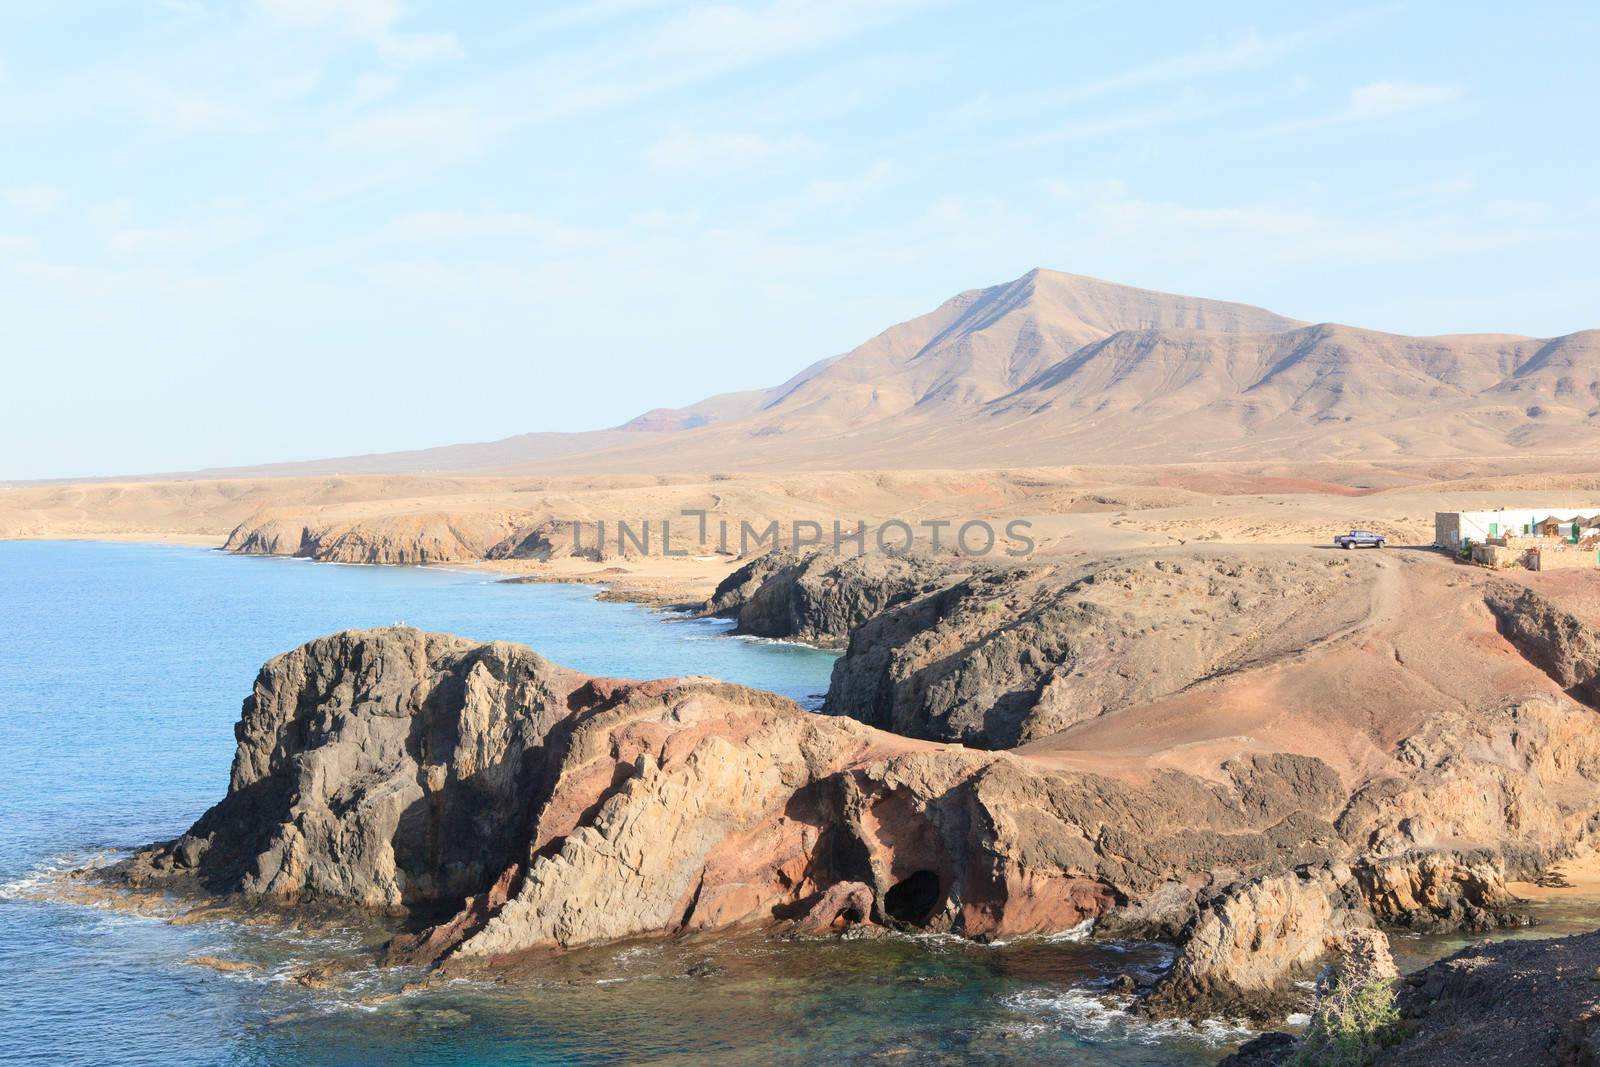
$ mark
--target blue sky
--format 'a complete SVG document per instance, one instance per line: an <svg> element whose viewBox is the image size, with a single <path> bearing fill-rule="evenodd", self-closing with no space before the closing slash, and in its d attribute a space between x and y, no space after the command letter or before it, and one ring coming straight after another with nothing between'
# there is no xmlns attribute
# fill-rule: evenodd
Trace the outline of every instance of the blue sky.
<svg viewBox="0 0 1600 1067"><path fill-rule="evenodd" d="M612 425L643 409L776 382L954 294L1046 266L1154 288L1253 302L1295 316L1411 333L1490 331L1552 335L1600 325L1600 9L1591 4L1403 3L1359 5L783 0L724 5L611 0L554 4L347 0L0 3L0 309L6 324L0 478L77 476L327 456Z"/></svg>

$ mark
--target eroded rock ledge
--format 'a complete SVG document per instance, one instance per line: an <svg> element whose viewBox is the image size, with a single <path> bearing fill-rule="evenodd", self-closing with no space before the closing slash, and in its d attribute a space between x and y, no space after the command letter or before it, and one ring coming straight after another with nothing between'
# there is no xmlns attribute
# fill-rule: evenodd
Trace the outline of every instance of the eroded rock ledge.
<svg viewBox="0 0 1600 1067"><path fill-rule="evenodd" d="M323 637L265 664L244 707L228 794L179 839L143 850L112 873L132 886L183 888L272 905L331 904L408 914L417 930L392 944L388 958L468 967L534 950L737 926L819 932L863 922L989 937L1064 931L1096 919L1107 936L1177 938L1184 948L1150 1010L1189 1014L1225 1010L1269 1017L1292 1001L1293 986L1346 929L1423 913L1500 923L1510 918L1496 857L1425 850L1385 858L1381 870L1349 838L1379 839L1408 813L1393 797L1341 831L1351 802L1336 773L1314 757L1259 753L1228 760L1216 779L1160 770L1144 783L1048 766L1020 756L904 739L843 718L814 715L775 695L700 678L637 682L583 677L522 647L394 628Z"/></svg>
<svg viewBox="0 0 1600 1067"><path fill-rule="evenodd" d="M701 608L701 614L733 618L736 634L797 640L822 647L843 647L856 627L887 610L943 589L965 576L995 572L993 564L951 556L869 554L852 556L824 552L778 549L754 559L728 576Z"/></svg>
<svg viewBox="0 0 1600 1067"><path fill-rule="evenodd" d="M1495 617L1501 633L1519 647L1528 658L1546 672L1574 697L1600 708L1600 630L1590 622L1566 610L1531 588L1503 579L1490 582L1486 587L1485 602Z"/></svg>
<svg viewBox="0 0 1600 1067"><path fill-rule="evenodd" d="M212 892L292 903L328 900L393 911L446 907L486 893L500 899L454 927L442 951L477 955L801 917L841 883L860 883L871 893L867 919L982 936L1066 930L1173 883L1328 856L1339 849L1331 822L1340 800L1336 778L1289 755L1240 760L1226 784L1169 773L1146 789L1090 774L1050 773L1014 756L909 742L844 719L817 716L771 694L702 679L631 682L585 678L522 648L396 628L324 637L266 664L244 708L228 795L176 841L141 852L121 873L136 884L187 877Z"/></svg>
<svg viewBox="0 0 1600 1067"><path fill-rule="evenodd" d="M441 564L510 559L548 560L573 557L595 560L619 558L626 555L615 541L602 538L594 523L547 520L533 521L521 515L469 512L429 512L376 515L355 520L325 521L300 515L263 512L243 521L232 530L222 549L242 555L276 555L352 564L395 565Z"/></svg>
<svg viewBox="0 0 1600 1067"><path fill-rule="evenodd" d="M1195 682L1303 649L1355 623L1370 610L1376 563L1367 558L1277 556L1210 549L1112 558L1073 564L1026 564L949 556L855 557L784 552L756 559L729 577L702 610L735 618L740 632L846 647L832 679L824 710L908 736L991 749L1010 748L1104 714L1178 691Z"/></svg>

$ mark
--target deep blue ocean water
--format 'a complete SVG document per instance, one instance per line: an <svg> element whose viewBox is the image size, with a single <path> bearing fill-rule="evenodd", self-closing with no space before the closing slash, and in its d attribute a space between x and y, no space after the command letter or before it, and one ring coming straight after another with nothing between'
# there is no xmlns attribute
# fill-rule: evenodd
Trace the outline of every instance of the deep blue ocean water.
<svg viewBox="0 0 1600 1067"><path fill-rule="evenodd" d="M396 623L529 644L554 660L592 673L636 677L703 673L807 699L825 691L833 657L797 646L728 638L720 623L669 621L635 606L597 602L588 587L502 583L470 571L325 565L166 546L79 542L0 543L0 1063L179 1065L183 1064L934 1063L1213 1064L1240 1035L1232 1030L1138 1023L1096 995L1118 972L1151 973L1167 961L1161 947L1030 940L992 947L930 937L800 944L744 936L628 944L571 953L511 982L392 996L404 976L373 970L334 990L306 988L292 980L313 960L356 950L371 930L293 932L221 922L180 925L110 909L37 899L45 874L102 852L173 837L225 792L233 747L232 726L261 662L310 638L341 629ZM254 969L229 974L183 962L199 955L244 962Z"/></svg>

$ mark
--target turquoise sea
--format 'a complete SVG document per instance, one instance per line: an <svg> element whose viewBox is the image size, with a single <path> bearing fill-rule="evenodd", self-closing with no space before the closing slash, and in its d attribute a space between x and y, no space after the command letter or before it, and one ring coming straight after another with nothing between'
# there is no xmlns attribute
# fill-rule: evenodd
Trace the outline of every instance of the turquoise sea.
<svg viewBox="0 0 1600 1067"><path fill-rule="evenodd" d="M315 959L354 952L383 932L364 927L293 931L223 922L177 925L112 909L39 900L50 872L180 832L225 791L239 706L263 660L324 632L397 623L528 644L555 660L592 673L638 677L697 673L768 688L812 704L826 688L832 656L792 645L728 638L723 623L664 619L635 606L597 602L587 587L505 583L468 571L326 565L167 546L81 542L0 542L0 1062L58 1064L486 1064L1029 1063L1178 1065L1213 1063L1243 1035L1226 1027L1139 1023L1097 995L1116 973L1153 973L1168 961L1163 947L1033 939L986 947L930 937L801 944L742 936L625 944L571 953L514 980L395 995L408 975L371 970L333 988L308 988L292 979ZM200 955L249 965L227 973L185 962Z"/></svg>

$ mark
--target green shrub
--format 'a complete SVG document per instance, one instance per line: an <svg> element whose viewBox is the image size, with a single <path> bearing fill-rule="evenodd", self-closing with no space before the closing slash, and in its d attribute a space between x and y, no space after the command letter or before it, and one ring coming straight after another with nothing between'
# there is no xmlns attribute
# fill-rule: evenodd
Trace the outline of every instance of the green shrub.
<svg viewBox="0 0 1600 1067"><path fill-rule="evenodd" d="M1309 1027L1289 1063L1293 1067L1369 1067L1379 1051L1399 1040L1399 1019L1391 980L1373 980L1351 990L1335 989L1320 1001Z"/></svg>

